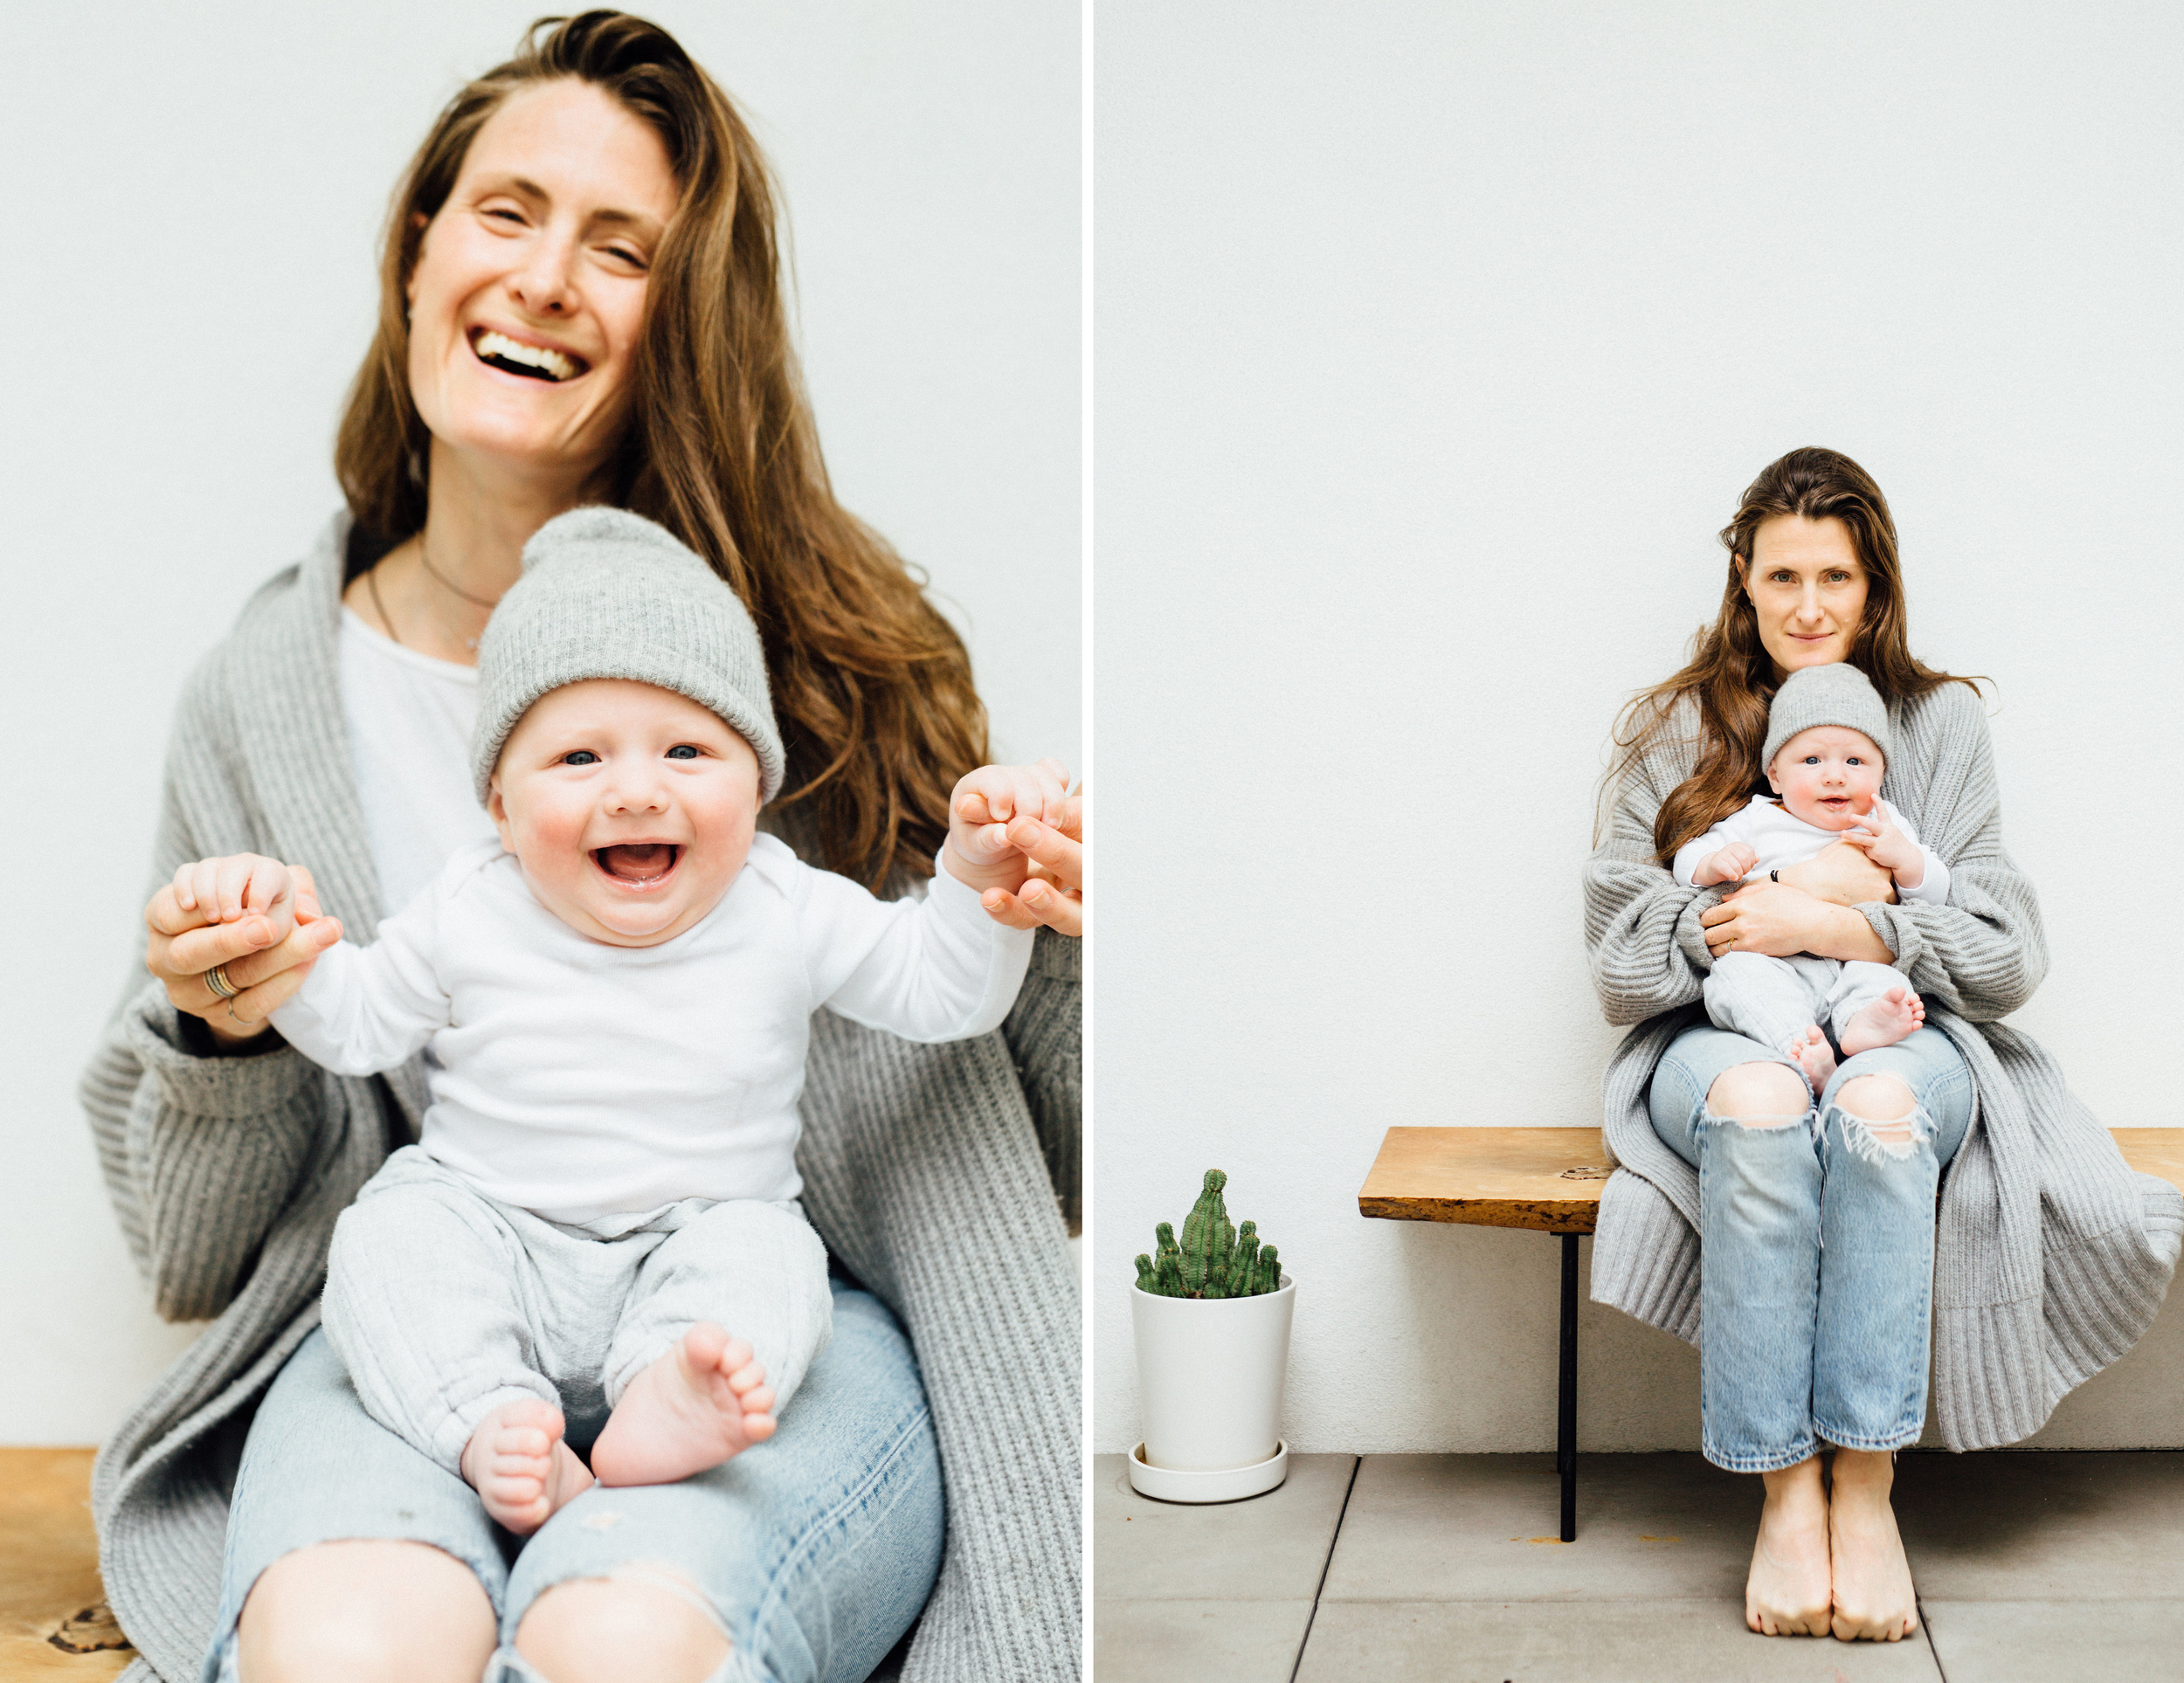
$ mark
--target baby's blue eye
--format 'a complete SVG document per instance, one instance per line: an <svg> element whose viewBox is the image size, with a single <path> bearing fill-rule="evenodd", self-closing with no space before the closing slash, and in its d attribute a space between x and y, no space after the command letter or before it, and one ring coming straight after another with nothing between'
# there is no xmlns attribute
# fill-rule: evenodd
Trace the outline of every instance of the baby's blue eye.
<svg viewBox="0 0 2184 1683"><path fill-rule="evenodd" d="M585 766L598 762L598 756L591 750L574 750L563 756L563 763L574 766Z"/></svg>
<svg viewBox="0 0 2184 1683"><path fill-rule="evenodd" d="M693 745L682 744L671 748L667 752L667 757L674 759L694 759L698 757L698 751Z"/></svg>

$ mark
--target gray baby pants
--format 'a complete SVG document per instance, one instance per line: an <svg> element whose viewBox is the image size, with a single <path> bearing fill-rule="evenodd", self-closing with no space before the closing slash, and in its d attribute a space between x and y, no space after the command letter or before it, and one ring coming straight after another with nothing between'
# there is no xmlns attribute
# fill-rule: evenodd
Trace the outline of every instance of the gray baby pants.
<svg viewBox="0 0 2184 1683"><path fill-rule="evenodd" d="M1709 1019L1716 1027L1742 1034L1779 1051L1817 1024L1840 1048L1841 1037L1851 1017L1895 986L1915 991L1906 977L1893 967L1861 961L1839 961L1803 954L1784 957L1730 950L1717 957L1703 989Z"/></svg>
<svg viewBox="0 0 2184 1683"><path fill-rule="evenodd" d="M699 1321L712 1321L751 1344L774 1391L778 1418L833 1330L826 1250L794 1202L684 1200L633 1231L608 1240L488 1198L413 1145L393 1154L336 1223L328 1259L322 1323L369 1414L453 1473L477 1424L499 1405L535 1396L561 1408L563 1396L617 1404L632 1380Z"/></svg>

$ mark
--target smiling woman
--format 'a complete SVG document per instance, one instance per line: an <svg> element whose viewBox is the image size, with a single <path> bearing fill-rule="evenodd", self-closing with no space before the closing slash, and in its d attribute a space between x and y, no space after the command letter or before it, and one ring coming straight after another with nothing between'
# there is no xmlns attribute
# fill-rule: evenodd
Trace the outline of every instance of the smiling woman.
<svg viewBox="0 0 2184 1683"><path fill-rule="evenodd" d="M2031 996L2047 962L2037 896L2002 845L1992 750L1974 683L1925 666L1911 654L1895 526L1877 484L1847 456L1807 447L1763 469L1721 536L1729 562L1717 621L1701 629L1687 666L1630 704L1585 882L1587 957L1608 1021L1632 1026L1607 1071L1604 1135L1620 1164L1602 1197L1593 1266L1593 1296L1700 1344L1702 1445L1710 1461L1762 1478L1766 1493L1746 1587L1746 1622L1756 1632L1897 1641L1916 1631L1919 1615L1891 1501L1893 1452L1916 1442L1925 1423L1929 1355L1942 1436L1956 1450L2015 1442L2038 1428L2060 1393L2122 1355L2151 1321L2177 1258L2175 1193L2135 1176L2028 1037L1993 1025ZM2020 1280L2044 1279L2045 1307L2025 1316Z"/></svg>
<svg viewBox="0 0 2184 1683"><path fill-rule="evenodd" d="M1077 1670L1077 1306L1062 1225L1045 1167L1075 1135L1082 805L1065 799L1007 823L1006 845L1040 862L1017 893L990 889L969 914L1037 931L1029 977L1000 1030L950 1045L916 1046L822 1012L812 1017L796 1163L805 1214L834 1259L833 1334L765 1452L681 1480L619 1491L611 1514L545 1522L517 1553L467 1484L367 1417L315 1323L334 1221L421 1120L425 1068L321 1075L269 1028L342 927L367 932L461 849L550 814L510 792L488 813L473 764L479 639L541 527L583 504L610 504L661 527L740 597L762 638L778 756L754 792L741 759L694 721L643 757L665 778L716 772L735 824L895 896L932 874L957 780L986 758L985 722L962 642L889 546L834 500L785 326L771 176L734 105L665 31L622 13L593 12L536 25L514 59L465 87L439 116L394 195L374 339L349 397L335 452L347 510L310 558L270 580L190 681L175 730L155 869L247 852L294 865L294 929L162 895L148 908L149 986L138 975L83 1083L111 1194L165 1314L216 1322L107 1444L94 1493L110 1600L159 1675L262 1679L703 1678L735 1668L784 1679L861 1678L915 1622L907 1675L1068 1678ZM703 873L679 835L645 833L582 876L606 931L637 902L649 917ZM575 1447L605 1428L600 1397L577 1384L563 1395Z"/></svg>

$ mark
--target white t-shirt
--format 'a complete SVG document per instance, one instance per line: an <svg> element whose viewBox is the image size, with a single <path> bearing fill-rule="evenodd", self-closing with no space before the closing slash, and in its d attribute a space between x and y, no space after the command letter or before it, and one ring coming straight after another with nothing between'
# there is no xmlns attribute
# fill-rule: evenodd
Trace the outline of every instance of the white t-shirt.
<svg viewBox="0 0 2184 1683"><path fill-rule="evenodd" d="M1770 871L1807 861L1842 838L1840 832L1809 824L1790 813L1778 800L1755 794L1745 808L1721 821L1677 851L1671 866L1677 884L1689 888L1697 868L1711 854L1732 843L1742 842L1752 847L1759 858L1746 879L1764 879ZM1932 851L1920 843L1910 821L1890 803L1878 802L1890 821L1922 854L1925 869L1918 888L1897 887L1900 898L1928 904L1946 904L1950 879L1948 867Z"/></svg>
<svg viewBox="0 0 2184 1683"><path fill-rule="evenodd" d="M347 737L370 848L386 907L404 907L432 881L455 851L497 834L473 790L468 753L479 702L476 669L408 650L369 628L355 612L343 609L337 645L338 679Z"/></svg>
<svg viewBox="0 0 2184 1683"><path fill-rule="evenodd" d="M746 865L713 911L686 932L653 948L619 948L581 935L543 907L497 839L460 851L425 893L382 926L369 949L342 941L319 958L304 986L272 1017L281 1035L318 1065L356 1075L397 1066L430 1041L432 1100L421 1133L423 1150L494 1199L610 1236L684 1197L793 1199L802 1188L794 1162L811 1014L821 1004L851 1020L924 1042L967 1038L997 1028L1013 1002L1027 967L1033 937L991 920L975 891L941 870L923 899L882 901L848 879L805 865L776 837L757 836Z"/></svg>

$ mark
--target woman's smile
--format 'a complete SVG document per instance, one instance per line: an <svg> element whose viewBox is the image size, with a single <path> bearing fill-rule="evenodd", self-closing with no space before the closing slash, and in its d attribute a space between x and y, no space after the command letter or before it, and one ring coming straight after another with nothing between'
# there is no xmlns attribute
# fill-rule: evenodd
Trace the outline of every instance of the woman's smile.
<svg viewBox="0 0 2184 1683"><path fill-rule="evenodd" d="M495 328L473 328L467 337L473 355L486 365L518 377L558 383L575 379L589 370L588 362L562 348Z"/></svg>

